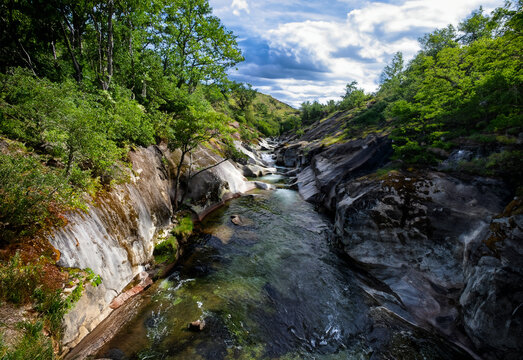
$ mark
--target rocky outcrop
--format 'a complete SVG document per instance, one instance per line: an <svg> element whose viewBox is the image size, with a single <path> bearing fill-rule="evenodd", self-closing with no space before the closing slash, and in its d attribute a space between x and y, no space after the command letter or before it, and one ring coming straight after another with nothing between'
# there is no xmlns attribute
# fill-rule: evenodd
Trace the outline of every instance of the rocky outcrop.
<svg viewBox="0 0 523 360"><path fill-rule="evenodd" d="M485 230L476 237L475 241L468 245L464 262L464 273L466 280L466 286L460 298L460 303L463 309L465 330L477 348L489 358L520 359L523 352L523 282L523 202L519 197L512 201L501 215L495 218Z"/></svg>
<svg viewBox="0 0 523 360"><path fill-rule="evenodd" d="M322 146L315 137L305 133L297 142L284 145L278 149L278 164L296 168L287 173L296 175L295 183L304 199L326 209L334 218L333 241L339 245L355 267L362 272L362 285L372 297L390 310L416 324L437 329L451 339L488 359L506 358L511 359L521 358L523 348L521 344L523 308L522 219L520 206L511 205L512 212L505 211L502 216L497 216L506 204L509 193L504 182L485 178L457 178L448 174L429 170L425 173L410 173L402 171L383 172L379 175L374 172L387 162L392 150L390 141L385 137L373 136L327 147ZM454 170L454 164L470 154L464 151L454 151L440 169Z"/></svg>
<svg viewBox="0 0 523 360"><path fill-rule="evenodd" d="M97 288L87 284L84 294L74 308L64 318L63 346L65 351L75 345L113 311L111 304L118 295L123 298L122 292L133 279L147 269L152 259L155 242L171 228L174 168L178 164L179 156L178 152L171 153L165 147L152 146L146 149L140 148L129 153L129 158L133 168L129 173L129 182L114 186L111 190L101 193L91 201L85 212L74 212L67 215L68 223L65 227L58 229L49 237L49 241L60 253L59 266L91 269L102 278L102 282ZM255 188L255 184L247 181L235 165L228 161L223 162L221 158L202 146L195 154L192 166L201 168L220 163L207 171L202 172L189 181L189 190L184 196L186 201L200 217L226 200L239 194Z"/></svg>
<svg viewBox="0 0 523 360"><path fill-rule="evenodd" d="M465 251L485 227L488 220L502 209L504 197L496 192L500 184L486 179L475 179L474 183L467 183L440 173L430 172L424 175L393 172L383 177L366 177L351 181L338 190L334 234L346 253L373 276L385 284L398 301L399 305L410 313L418 323L428 323L448 335L461 336L457 326L460 321L458 301L466 279L463 272L463 264Z"/></svg>
<svg viewBox="0 0 523 360"><path fill-rule="evenodd" d="M334 212L335 208L337 185L344 183L351 179L374 171L387 162L392 152L391 142L387 137L371 135L364 139L360 139L326 147L320 144L309 143L304 141L287 145L279 149L277 155L277 163L289 167L297 167L296 183L300 193L306 200L321 205L329 211Z"/></svg>

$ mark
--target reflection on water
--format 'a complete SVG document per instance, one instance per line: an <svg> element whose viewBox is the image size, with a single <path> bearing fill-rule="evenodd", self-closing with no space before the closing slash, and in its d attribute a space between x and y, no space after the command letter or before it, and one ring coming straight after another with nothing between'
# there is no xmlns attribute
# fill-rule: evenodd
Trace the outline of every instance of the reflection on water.
<svg viewBox="0 0 523 360"><path fill-rule="evenodd" d="M374 303L361 289L350 271L326 244L327 224L295 191L280 189L231 201L229 205L217 211L205 221L206 231L190 254L169 278L154 285L146 294L148 301L142 310L97 356L118 359L369 359L391 358L404 359L435 359L464 358L453 347L439 339L405 324ZM188 331L187 324L198 319L205 321L206 325L202 332ZM231 223L230 216L237 214L252 221L241 227Z"/></svg>

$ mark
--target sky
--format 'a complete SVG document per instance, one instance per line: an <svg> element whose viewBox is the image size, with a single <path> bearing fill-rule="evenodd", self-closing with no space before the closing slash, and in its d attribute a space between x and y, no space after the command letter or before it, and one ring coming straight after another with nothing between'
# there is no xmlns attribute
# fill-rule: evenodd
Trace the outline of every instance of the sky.
<svg viewBox="0 0 523 360"><path fill-rule="evenodd" d="M219 17L228 30L233 30L246 60L230 71L230 77L234 80L249 83L255 88L297 108L302 102L318 100L323 103L330 99L339 100L344 93L346 84L355 81L368 92L376 91L381 72L397 51L401 51L407 61L419 50L418 38L424 34L451 24L456 25L482 5L487 12L504 4L504 0L383 0L379 1L333 0L209 0L214 14Z"/></svg>

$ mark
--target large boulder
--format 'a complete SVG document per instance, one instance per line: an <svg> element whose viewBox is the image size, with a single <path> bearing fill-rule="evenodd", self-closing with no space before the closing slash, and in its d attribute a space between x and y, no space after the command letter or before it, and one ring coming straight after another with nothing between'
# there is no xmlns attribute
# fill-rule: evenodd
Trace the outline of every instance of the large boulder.
<svg viewBox="0 0 523 360"><path fill-rule="evenodd" d="M243 175L247 177L259 177L275 173L277 169L273 168L270 168L258 165L251 165L247 164L249 165L245 165L242 167L243 173Z"/></svg>

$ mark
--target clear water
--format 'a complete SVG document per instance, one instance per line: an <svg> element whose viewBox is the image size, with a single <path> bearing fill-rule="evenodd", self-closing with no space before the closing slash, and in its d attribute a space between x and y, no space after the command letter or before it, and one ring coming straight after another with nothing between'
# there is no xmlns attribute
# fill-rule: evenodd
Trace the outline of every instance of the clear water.
<svg viewBox="0 0 523 360"><path fill-rule="evenodd" d="M327 222L293 190L278 189L236 199L207 219L204 224L205 234L194 240L196 244L170 277L156 284L144 294L147 299L139 315L133 319L96 355L100 358L125 359L372 359L461 359L466 357L445 340L415 328L395 317L374 302L360 287L352 272L327 243ZM198 319L206 320L206 328L200 332L188 331L187 324ZM229 217L237 214L241 216L244 226L233 225Z"/></svg>

